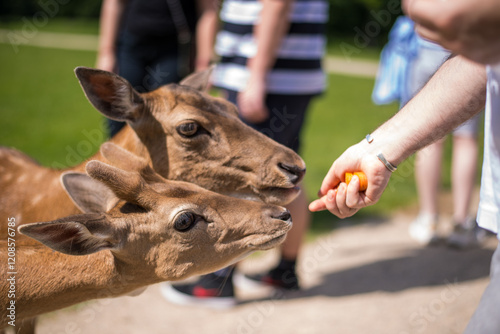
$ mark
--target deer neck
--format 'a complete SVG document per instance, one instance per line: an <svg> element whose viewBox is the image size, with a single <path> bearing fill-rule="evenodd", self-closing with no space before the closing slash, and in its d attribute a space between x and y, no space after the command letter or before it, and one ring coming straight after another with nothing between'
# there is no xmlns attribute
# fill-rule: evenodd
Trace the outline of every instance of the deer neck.
<svg viewBox="0 0 500 334"><path fill-rule="evenodd" d="M156 172L157 172L164 177L168 178L168 158L164 155L168 148L161 144L161 139L160 141L162 131L159 126L148 129L139 129L136 131L148 131L146 135L143 136L144 142L140 139L132 127L127 124L117 135L110 139L110 141L119 146L150 162ZM165 156L163 159L158 159L152 161L151 156L160 157ZM147 144L151 150L146 147Z"/></svg>
<svg viewBox="0 0 500 334"><path fill-rule="evenodd" d="M119 146L137 155L142 157L149 158L146 148L132 128L127 124L126 124L119 133L110 139L110 141Z"/></svg>
<svg viewBox="0 0 500 334"><path fill-rule="evenodd" d="M70 256L40 247L30 247L25 249L18 249L17 255L17 274L14 275L17 286L16 305L20 318L30 317L62 308L78 303L93 299L113 297L129 293L147 284L156 283L155 276L148 279L127 274L126 264L119 260L108 250L85 256ZM7 294L3 294L0 298L6 298Z"/></svg>

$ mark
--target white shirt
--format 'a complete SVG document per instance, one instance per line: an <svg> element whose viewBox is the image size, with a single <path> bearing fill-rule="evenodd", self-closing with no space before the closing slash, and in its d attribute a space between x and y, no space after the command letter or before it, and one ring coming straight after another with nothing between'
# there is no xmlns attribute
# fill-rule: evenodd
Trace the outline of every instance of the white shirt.
<svg viewBox="0 0 500 334"><path fill-rule="evenodd" d="M485 132L484 155L479 207L477 219L479 226L492 231L498 233L500 229L500 64L488 66L487 99L485 113Z"/></svg>

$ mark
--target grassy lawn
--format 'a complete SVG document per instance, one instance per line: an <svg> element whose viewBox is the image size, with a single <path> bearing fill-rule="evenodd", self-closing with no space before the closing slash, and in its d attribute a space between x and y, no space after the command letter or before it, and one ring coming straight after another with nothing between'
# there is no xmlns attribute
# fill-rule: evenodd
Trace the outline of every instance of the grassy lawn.
<svg viewBox="0 0 500 334"><path fill-rule="evenodd" d="M329 36L327 47L327 54L333 56L349 59L363 59L377 61L381 51L381 47L373 47L373 46L362 48L357 47L354 37L338 36ZM99 24L98 20L88 19L75 19L59 18L55 17L50 20L44 25L35 28L39 31L46 32L85 34L97 35L99 30ZM0 29L22 30L27 24L19 18L9 17L0 17Z"/></svg>
<svg viewBox="0 0 500 334"><path fill-rule="evenodd" d="M4 65L0 66L0 112L2 119L0 126L0 145L16 147L39 160L42 164L50 166L71 165L97 150L97 146L89 148L84 142L89 141L85 135L91 133L101 128L102 118L87 101L73 72L74 68L79 65L94 66L95 54L92 52L70 51L46 49L23 46L16 55L8 44L0 44L0 62Z"/></svg>
<svg viewBox="0 0 500 334"><path fill-rule="evenodd" d="M53 32L97 35L99 30L99 21L95 19L69 18L63 18L55 17L48 20L46 24L35 26L39 31ZM22 30L26 26L26 22L17 17L0 17L0 28L3 29ZM34 21L31 18L27 17L28 22Z"/></svg>
<svg viewBox="0 0 500 334"><path fill-rule="evenodd" d="M368 60L378 62L382 48L382 47L369 46L367 47L358 47L354 38L355 37L337 36L329 36L326 51L328 55L343 58L347 60L351 59Z"/></svg>

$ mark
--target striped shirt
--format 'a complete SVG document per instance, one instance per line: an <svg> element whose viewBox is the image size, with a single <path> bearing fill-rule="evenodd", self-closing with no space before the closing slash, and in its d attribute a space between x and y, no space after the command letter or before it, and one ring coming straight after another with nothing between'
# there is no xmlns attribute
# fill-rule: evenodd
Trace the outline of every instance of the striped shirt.
<svg viewBox="0 0 500 334"><path fill-rule="evenodd" d="M318 94L325 90L326 78L321 66L321 59L324 53L326 38L324 34L325 26L328 19L328 4L326 0L295 0L290 15L290 27L288 32L284 37L277 53L276 63L267 75L267 93L293 95L300 94L306 95L313 94ZM246 66L248 59L253 57L257 51L257 45L253 35L254 25L258 23L262 5L261 1L249 0L225 0L220 15L223 25L222 30L218 33L215 49L217 54L221 57L219 65L215 69L213 79L215 86L237 91L241 91L245 89L249 76L249 72Z"/></svg>

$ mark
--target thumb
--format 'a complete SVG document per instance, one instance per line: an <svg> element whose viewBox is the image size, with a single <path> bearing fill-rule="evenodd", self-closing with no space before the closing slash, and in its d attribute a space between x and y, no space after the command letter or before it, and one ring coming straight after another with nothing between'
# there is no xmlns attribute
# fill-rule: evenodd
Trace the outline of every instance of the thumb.
<svg viewBox="0 0 500 334"><path fill-rule="evenodd" d="M328 190L336 188L341 181L341 179L336 176L335 169L335 163L334 163L328 172L323 181L320 189L318 193L319 196L323 196L327 194Z"/></svg>

